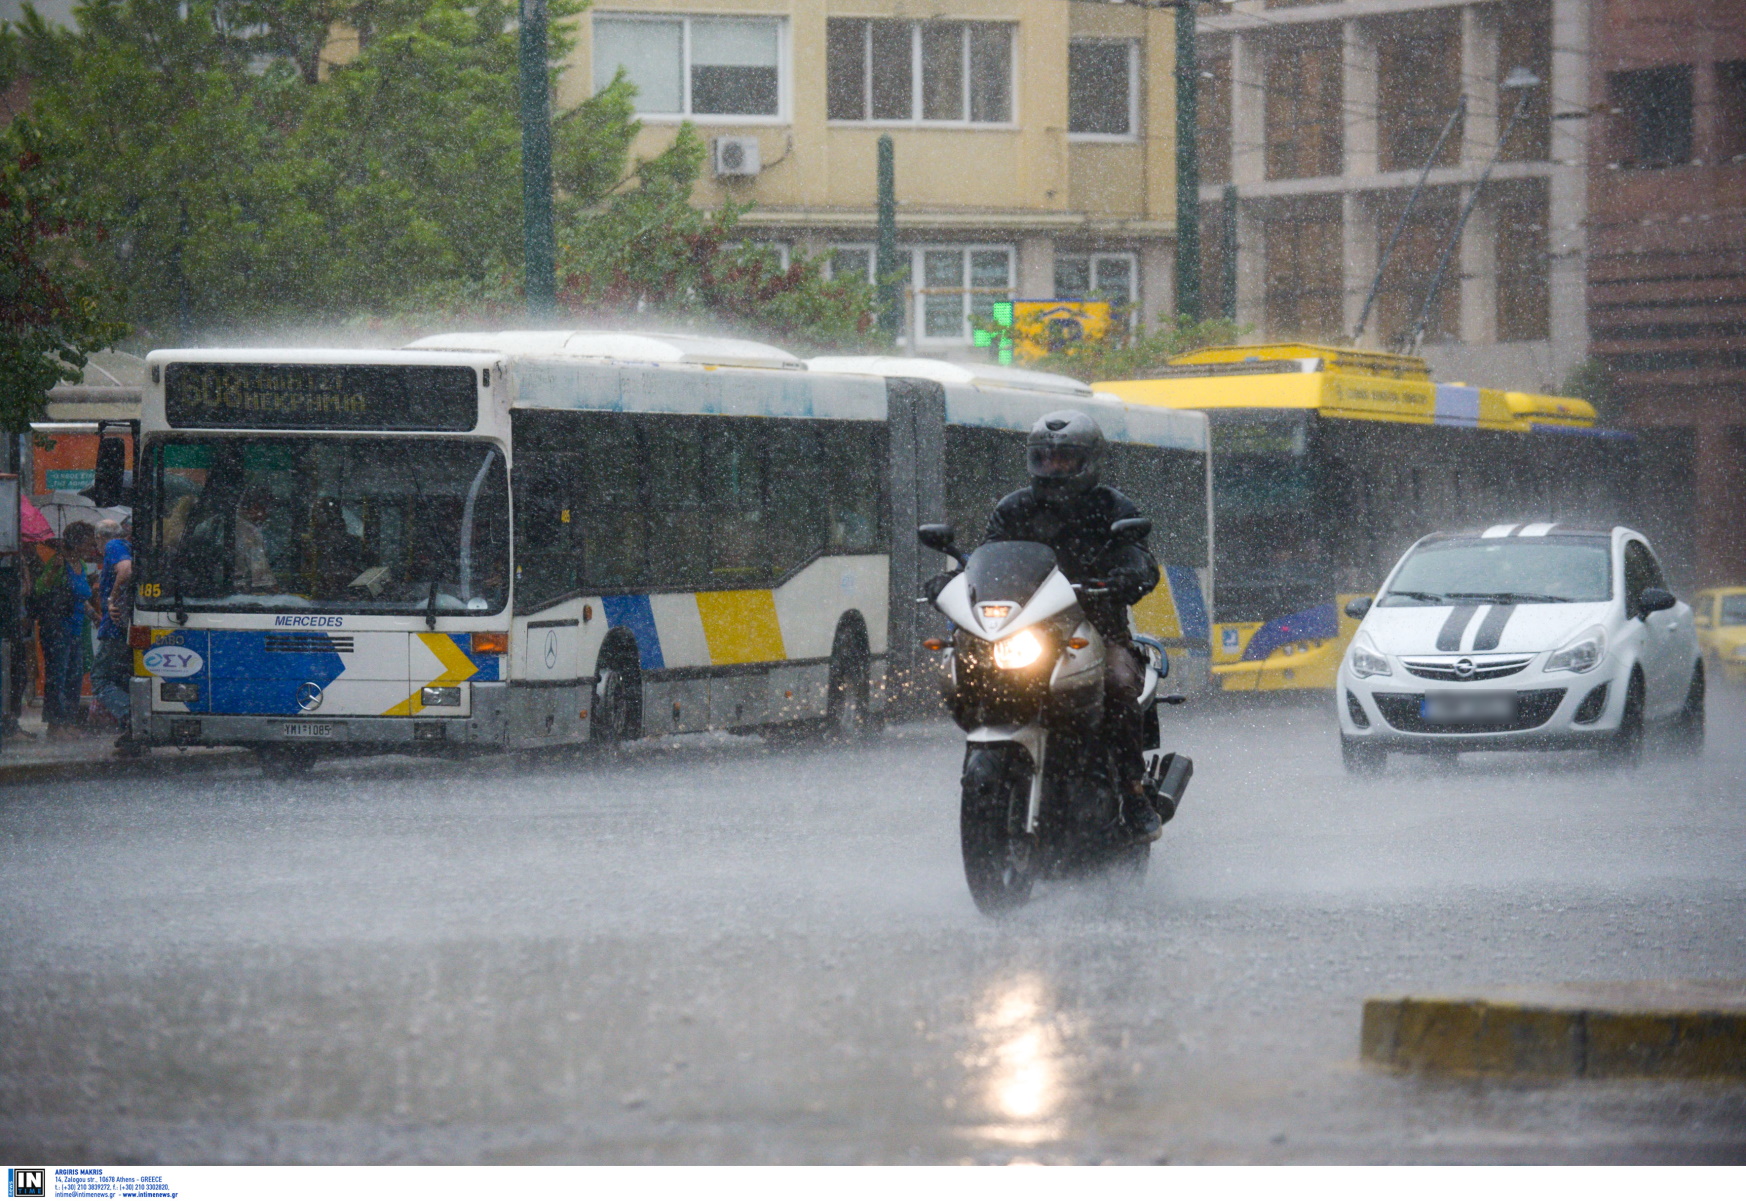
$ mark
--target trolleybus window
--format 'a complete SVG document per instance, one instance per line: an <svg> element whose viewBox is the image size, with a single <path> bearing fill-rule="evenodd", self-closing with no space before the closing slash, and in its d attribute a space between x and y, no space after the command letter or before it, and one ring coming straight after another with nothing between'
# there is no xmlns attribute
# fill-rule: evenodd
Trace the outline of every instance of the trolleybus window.
<svg viewBox="0 0 1746 1201"><path fill-rule="evenodd" d="M1210 413L1213 448L1215 507L1219 528L1215 549L1215 586L1220 622L1264 621L1326 603L1332 592L1326 553L1318 534L1318 476L1310 449L1310 426L1303 414L1218 413Z"/></svg>
<svg viewBox="0 0 1746 1201"><path fill-rule="evenodd" d="M293 437L161 437L148 445L142 471L146 481L142 585L157 588L164 600L199 609L310 609L347 612L498 612L507 596L507 493L502 451L479 441L408 440Z"/></svg>

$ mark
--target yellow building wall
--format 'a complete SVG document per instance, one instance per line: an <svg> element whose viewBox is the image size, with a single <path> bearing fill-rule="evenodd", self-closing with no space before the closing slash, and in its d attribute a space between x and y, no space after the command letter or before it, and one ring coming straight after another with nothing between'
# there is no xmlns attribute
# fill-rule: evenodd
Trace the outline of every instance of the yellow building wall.
<svg viewBox="0 0 1746 1201"><path fill-rule="evenodd" d="M810 3L800 0L606 0L577 20L578 43L559 79L556 100L560 110L575 106L593 90L591 16L618 13L730 14L786 17L788 24L787 119L740 123L693 120L700 135L758 137L764 171L752 180L723 181L706 172L694 195L694 203L711 208L728 199L757 203L755 222L775 216L770 210L807 211L816 224L837 213L855 224L869 218L876 201L876 143L882 133L893 136L900 214L972 228L979 213L1007 232L1030 221L1060 231L1078 221L1173 222L1174 150L1173 28L1171 14L1055 0L955 0L948 10L901 0ZM939 128L893 123L826 123L826 20L834 17L1015 21L1013 125L1009 127ZM1132 143L1070 142L1067 133L1067 48L1071 35L1140 39L1141 129ZM671 144L678 122L646 116L631 153L648 158Z"/></svg>

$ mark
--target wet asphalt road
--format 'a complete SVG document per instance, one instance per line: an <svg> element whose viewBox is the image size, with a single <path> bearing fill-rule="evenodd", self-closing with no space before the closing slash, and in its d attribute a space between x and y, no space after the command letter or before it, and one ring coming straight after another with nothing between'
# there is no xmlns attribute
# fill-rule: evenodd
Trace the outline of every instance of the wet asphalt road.
<svg viewBox="0 0 1746 1201"><path fill-rule="evenodd" d="M1653 759L1633 777L1611 774L1582 757L1466 757L1452 774L1400 759L1382 781L1353 783L1341 776L1331 717L1318 706L1189 707L1166 720L1199 771L1136 896L1089 885L1053 891L1013 920L989 922L970 906L957 862L955 788L961 745L946 724L901 725L867 748L774 751L757 739L710 737L644 745L616 759L500 759L468 764L383 760L326 765L300 782L264 782L252 768L0 791L0 1160L57 1162L1730 1161L1746 1161L1746 1088L1642 1083L1533 1087L1396 1078L1358 1065L1359 1005L1368 994L1561 980L1746 977L1746 698L1712 697L1709 750L1698 764Z"/></svg>

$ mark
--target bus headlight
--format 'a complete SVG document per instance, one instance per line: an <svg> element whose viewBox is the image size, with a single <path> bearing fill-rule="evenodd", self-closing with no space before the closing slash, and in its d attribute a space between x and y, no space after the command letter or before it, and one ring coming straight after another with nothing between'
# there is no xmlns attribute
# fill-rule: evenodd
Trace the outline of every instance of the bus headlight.
<svg viewBox="0 0 1746 1201"><path fill-rule="evenodd" d="M424 686L421 691L421 702L424 707L459 707L461 703L461 689L457 686Z"/></svg>
<svg viewBox="0 0 1746 1201"><path fill-rule="evenodd" d="M1042 655L1044 648L1042 640L1031 630L1024 630L993 643L994 662L998 668L1012 670L1030 666Z"/></svg>
<svg viewBox="0 0 1746 1201"><path fill-rule="evenodd" d="M1392 670L1386 657L1372 648L1368 642L1363 640L1355 640L1352 645L1349 662L1353 674L1360 678L1392 675Z"/></svg>

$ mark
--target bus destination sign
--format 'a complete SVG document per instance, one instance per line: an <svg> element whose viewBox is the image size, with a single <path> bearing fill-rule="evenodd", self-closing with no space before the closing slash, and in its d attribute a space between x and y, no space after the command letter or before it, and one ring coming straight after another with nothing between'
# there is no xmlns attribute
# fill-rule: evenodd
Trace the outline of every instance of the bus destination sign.
<svg viewBox="0 0 1746 1201"><path fill-rule="evenodd" d="M176 428L308 429L327 430L471 431L477 423L479 400L475 369L459 365L370 365L172 363L166 366L164 392L167 423Z"/></svg>

